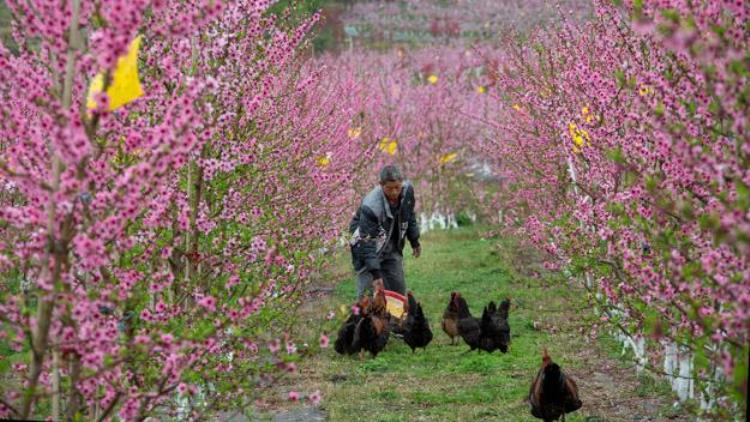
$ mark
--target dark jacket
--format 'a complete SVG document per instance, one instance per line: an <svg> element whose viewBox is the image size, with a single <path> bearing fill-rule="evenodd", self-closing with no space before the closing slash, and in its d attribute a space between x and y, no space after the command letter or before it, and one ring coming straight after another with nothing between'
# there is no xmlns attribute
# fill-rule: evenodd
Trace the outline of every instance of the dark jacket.
<svg viewBox="0 0 750 422"><path fill-rule="evenodd" d="M400 198L399 215L392 215L390 207L381 186L376 187L366 195L350 223L349 228L352 238L350 242L354 267L356 272L370 271L374 278L381 278L380 267L380 256L391 242L391 228L395 221L400 221L400 225L394 234L398 236L397 246L398 252L402 253L407 238L413 248L418 247L420 234L414 210L415 204L414 188L407 180L403 184Z"/></svg>

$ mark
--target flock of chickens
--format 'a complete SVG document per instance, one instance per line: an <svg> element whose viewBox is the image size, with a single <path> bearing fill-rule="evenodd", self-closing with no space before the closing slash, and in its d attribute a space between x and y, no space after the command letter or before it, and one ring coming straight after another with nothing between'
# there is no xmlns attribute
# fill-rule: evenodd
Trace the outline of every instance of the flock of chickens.
<svg viewBox="0 0 750 422"><path fill-rule="evenodd" d="M382 284L375 284L373 297L363 296L352 308L352 313L340 328L334 346L337 353L351 355L359 353L362 360L366 351L374 357L385 348L391 334L402 338L413 352L418 348L425 348L433 340L433 335L420 303L415 300L412 291L408 293L403 315L397 319L388 312L385 290ZM511 303L510 299L503 300L498 306L492 301L484 308L481 318L473 317L466 301L459 292L452 292L450 301L443 314L442 329L450 337L452 346L456 344L459 336L473 350L508 352L511 343L508 319ZM558 364L553 362L545 348L541 367L532 383L528 399L532 415L545 421L565 420L565 414L575 411L582 406L575 381L563 372Z"/></svg>

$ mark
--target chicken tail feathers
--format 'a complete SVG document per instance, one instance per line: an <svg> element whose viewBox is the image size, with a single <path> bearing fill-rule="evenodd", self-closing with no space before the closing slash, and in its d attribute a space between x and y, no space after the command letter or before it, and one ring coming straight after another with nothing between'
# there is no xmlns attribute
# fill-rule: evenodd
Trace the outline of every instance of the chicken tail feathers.
<svg viewBox="0 0 750 422"><path fill-rule="evenodd" d="M500 303L498 312L501 317L507 320L508 319L511 302L510 298L507 298Z"/></svg>

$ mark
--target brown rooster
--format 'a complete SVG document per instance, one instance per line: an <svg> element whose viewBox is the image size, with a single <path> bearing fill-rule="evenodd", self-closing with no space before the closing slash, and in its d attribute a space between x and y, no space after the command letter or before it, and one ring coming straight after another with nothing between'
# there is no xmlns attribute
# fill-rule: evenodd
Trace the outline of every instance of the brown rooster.
<svg viewBox="0 0 750 422"><path fill-rule="evenodd" d="M441 325L443 330L451 339L451 345L457 345L456 339L459 335L458 328L458 309L455 302L456 292L451 292L451 298L443 314L443 317Z"/></svg>
<svg viewBox="0 0 750 422"><path fill-rule="evenodd" d="M529 400L531 407L531 414L537 418L542 419L546 422L555 421L562 417L562 421L565 421L565 414L578 410L583 405L578 395L578 389L575 381L561 370L560 366L552 361L545 347L543 354L542 366L532 384L529 395Z"/></svg>
<svg viewBox="0 0 750 422"><path fill-rule="evenodd" d="M382 281L377 281L373 286L374 288L372 305L372 312L380 318L387 320L391 318L387 310L387 302L384 285Z"/></svg>

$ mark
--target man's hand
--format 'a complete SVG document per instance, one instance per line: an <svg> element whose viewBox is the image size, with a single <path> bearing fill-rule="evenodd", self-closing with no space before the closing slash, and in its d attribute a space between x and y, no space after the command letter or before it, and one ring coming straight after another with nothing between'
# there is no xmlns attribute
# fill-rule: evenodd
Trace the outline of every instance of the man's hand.
<svg viewBox="0 0 750 422"><path fill-rule="evenodd" d="M413 257L418 258L420 257L421 253L421 246L417 246L416 248L412 248L413 256Z"/></svg>
<svg viewBox="0 0 750 422"><path fill-rule="evenodd" d="M383 278L377 278L372 281L373 290L378 284L384 285L384 281Z"/></svg>

